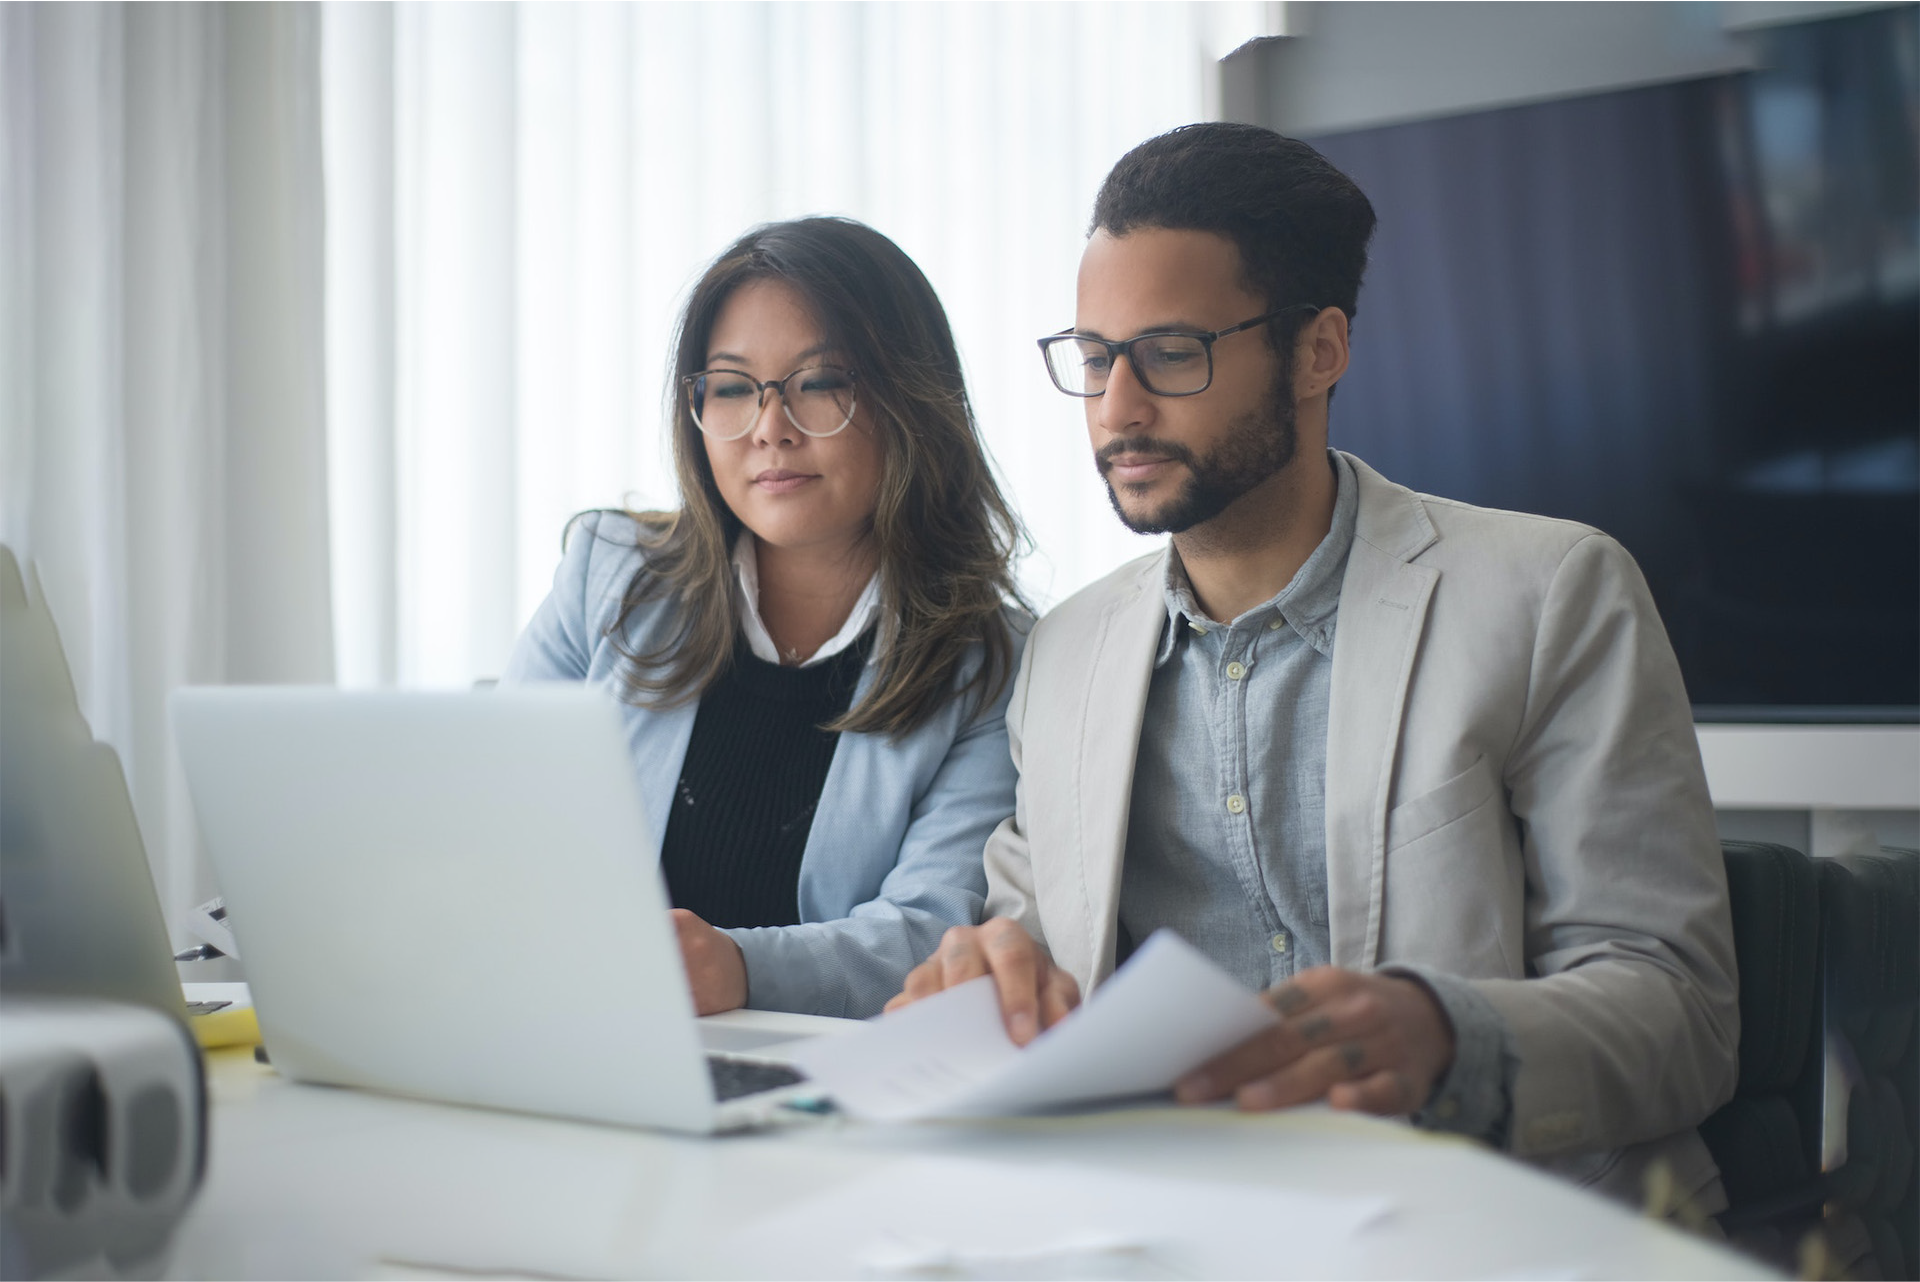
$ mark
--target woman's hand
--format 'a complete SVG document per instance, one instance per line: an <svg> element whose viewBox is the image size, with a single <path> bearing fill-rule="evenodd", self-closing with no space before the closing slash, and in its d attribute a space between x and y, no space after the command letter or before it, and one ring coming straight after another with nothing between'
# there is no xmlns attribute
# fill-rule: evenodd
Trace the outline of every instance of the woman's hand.
<svg viewBox="0 0 1920 1282"><path fill-rule="evenodd" d="M697 1013L703 1016L739 1008L745 1005L747 997L747 974L743 955L738 945L728 936L688 910L674 908L671 913Z"/></svg>

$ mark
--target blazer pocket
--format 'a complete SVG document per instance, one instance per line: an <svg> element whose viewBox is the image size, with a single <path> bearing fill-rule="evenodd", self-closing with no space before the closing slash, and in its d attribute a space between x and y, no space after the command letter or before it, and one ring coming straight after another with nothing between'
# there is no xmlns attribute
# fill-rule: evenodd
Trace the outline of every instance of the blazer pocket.
<svg viewBox="0 0 1920 1282"><path fill-rule="evenodd" d="M1398 848L1428 835L1470 814L1484 804L1496 791L1497 779L1485 755L1475 760L1466 770L1428 791L1393 808L1387 817L1386 844L1388 849Z"/></svg>

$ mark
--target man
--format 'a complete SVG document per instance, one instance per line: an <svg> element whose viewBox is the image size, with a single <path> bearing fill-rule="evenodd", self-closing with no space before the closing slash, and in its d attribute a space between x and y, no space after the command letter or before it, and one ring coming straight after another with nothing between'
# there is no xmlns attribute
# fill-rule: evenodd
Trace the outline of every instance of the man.
<svg viewBox="0 0 1920 1282"><path fill-rule="evenodd" d="M1207 123L1172 131L1124 156L1102 186L1080 272L1075 330L1041 341L1057 387L1084 399L1090 439L1117 514L1134 531L1171 533L1171 547L1118 570L1053 610L1032 632L1007 718L1020 779L1017 811L988 842L989 922L951 931L894 1005L991 972L1017 1042L1058 1019L1156 928L1171 927L1270 999L1283 1021L1182 1081L1179 1097L1271 1109L1319 1099L1474 1136L1635 1202L1655 1160L1701 1211L1724 1207L1716 1169L1692 1128L1733 1092L1738 1013L1726 887L1702 768L1677 664L1638 569L1619 544L1589 527L1416 495L1327 446L1329 401L1342 374L1375 214L1359 188L1306 145L1251 126Z"/></svg>

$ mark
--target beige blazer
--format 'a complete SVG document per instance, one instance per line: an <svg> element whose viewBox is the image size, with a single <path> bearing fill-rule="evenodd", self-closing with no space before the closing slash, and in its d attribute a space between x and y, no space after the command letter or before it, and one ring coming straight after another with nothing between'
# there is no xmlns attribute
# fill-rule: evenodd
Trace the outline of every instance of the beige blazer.
<svg viewBox="0 0 1920 1282"><path fill-rule="evenodd" d="M1332 961L1355 970L1419 963L1471 979L1508 1021L1520 1056L1510 1148L1636 1203L1645 1167L1658 1156L1670 1162L1678 1191L1719 1210L1715 1168L1693 1130L1735 1088L1738 1019L1732 935L1723 867L1689 707L1674 655L1638 568L1617 541L1579 524L1438 500L1391 483L1356 459L1359 517L1336 622L1327 759L1327 860ZM1126 565L1052 610L1032 631L1007 713L1011 750L1020 773L1015 814L996 829L986 848L990 913L1018 919L1089 992L1114 969L1120 880L1134 766L1155 649L1164 625L1165 550Z"/></svg>

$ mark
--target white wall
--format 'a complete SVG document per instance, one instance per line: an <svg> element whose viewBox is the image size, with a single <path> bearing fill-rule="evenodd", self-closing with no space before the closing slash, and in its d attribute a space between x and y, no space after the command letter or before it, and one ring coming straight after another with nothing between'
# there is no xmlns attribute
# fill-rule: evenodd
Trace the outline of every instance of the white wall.
<svg viewBox="0 0 1920 1282"><path fill-rule="evenodd" d="M1703 725L1697 727L1704 765L1717 809L1721 837L1778 842L1820 855L1844 854L1875 846L1920 847L1920 730L1910 726L1821 726Z"/></svg>
<svg viewBox="0 0 1920 1282"><path fill-rule="evenodd" d="M1732 71L1752 65L1745 38L1724 28L1720 7L1708 4L1571 2L1567 3L1309 3L1300 36L1263 43L1234 56L1249 63L1258 89L1229 98L1229 109L1257 111L1254 122L1301 136Z"/></svg>
<svg viewBox="0 0 1920 1282"><path fill-rule="evenodd" d="M1223 114L1301 136L1729 72L1753 65L1747 32L1762 27L1894 6L1883 0L1747 0L1725 3L1631 2L1501 3L1311 2L1282 5L1287 38L1262 41L1234 53L1223 65Z"/></svg>

